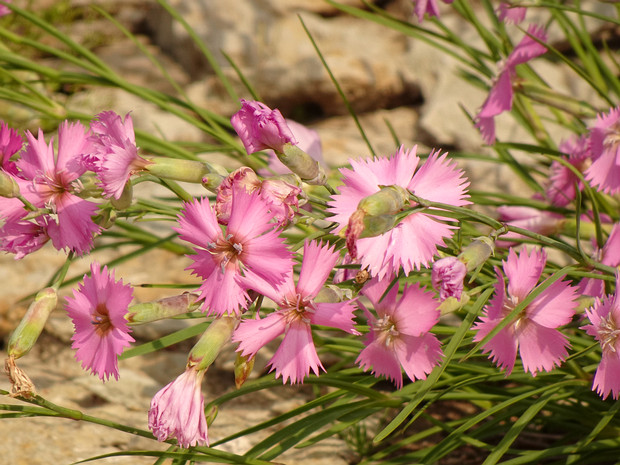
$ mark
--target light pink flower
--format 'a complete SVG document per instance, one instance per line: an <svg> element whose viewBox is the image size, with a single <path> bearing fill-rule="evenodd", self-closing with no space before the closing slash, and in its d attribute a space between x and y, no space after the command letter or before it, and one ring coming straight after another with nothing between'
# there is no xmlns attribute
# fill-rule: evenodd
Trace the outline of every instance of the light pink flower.
<svg viewBox="0 0 620 465"><path fill-rule="evenodd" d="M97 173L106 198L112 197L116 199L120 198L126 184L133 173L143 170L150 162L139 156L135 140L135 134L131 116L127 114L124 120L119 115L112 111L105 111L97 115L90 125L93 135L91 139L94 151L93 155L98 159L97 166Z"/></svg>
<svg viewBox="0 0 620 465"><path fill-rule="evenodd" d="M15 162L10 159L21 150L23 146L23 139L15 129L8 127L8 125L2 121L0 121L0 169L11 175L17 175L18 171ZM3 6L0 4L0 11Z"/></svg>
<svg viewBox="0 0 620 465"><path fill-rule="evenodd" d="M567 282L558 280L544 290L513 320L483 346L483 353L491 352L489 356L508 375L512 372L518 350L525 370L535 376L541 370L550 371L565 359L569 344L566 338L557 328L570 322L577 306L576 297L576 289ZM507 260L503 261L503 267L508 283L507 293L504 279L499 269L495 268L498 281L495 286L495 295L484 309L483 315L473 328L477 332L473 340L479 342L489 333L534 290L545 266L546 258L544 251L533 251L529 256L525 249L518 255L511 248Z"/></svg>
<svg viewBox="0 0 620 465"><path fill-rule="evenodd" d="M270 206L270 210L274 215L275 221L280 225L284 225L293 219L299 207L298 195L304 193L302 189L282 180L272 178L261 181L251 168L242 167L229 174L218 187L215 209L218 220L221 224L227 224L231 215L233 186L241 186L248 192L258 192L261 196Z"/></svg>
<svg viewBox="0 0 620 465"><path fill-rule="evenodd" d="M612 109L607 113L599 114L595 125L590 130L590 148L593 161L591 166L586 171L586 179L601 192L614 194L620 191L620 106Z"/></svg>
<svg viewBox="0 0 620 465"><path fill-rule="evenodd" d="M565 220L563 215L556 213L525 206L499 206L496 210L499 214L499 220L507 224L536 233L544 235L553 235L561 231ZM510 231L501 236L496 242L498 247L509 247L519 242L519 240L515 241L515 239L525 239L523 235Z"/></svg>
<svg viewBox="0 0 620 465"><path fill-rule="evenodd" d="M185 448L208 445L207 424L204 412L204 400L201 390L201 384L206 370L199 371L192 367L188 367L183 374L179 375L175 380L164 387L153 397L148 414L149 429L160 442L172 437L177 439L179 446Z"/></svg>
<svg viewBox="0 0 620 465"><path fill-rule="evenodd" d="M620 291L620 277L616 275L616 290L614 295L609 295L595 301L595 305L585 311L591 323L582 327L590 336L594 336L601 346L602 350L602 357L593 380L593 388L604 400L611 393L614 400L617 400L620 389L620 341L618 337L620 333L620 303L617 296Z"/></svg>
<svg viewBox="0 0 620 465"><path fill-rule="evenodd" d="M391 281L374 279L363 287L362 293L370 299L377 314L376 318L362 306L368 318L368 323L371 329L366 341L366 346L359 355L356 361L364 371L370 368L375 376L382 375L393 381L400 390L403 384L401 367L412 381L425 378L438 363L442 356L440 344L435 335L429 332L439 319L438 303L430 292L426 292L418 283L404 287L402 296L398 299L398 285L394 285L383 299L381 299Z"/></svg>
<svg viewBox="0 0 620 465"><path fill-rule="evenodd" d="M278 310L261 319L243 319L233 335L232 341L240 343L237 350L245 357L254 357L260 348L280 335L285 334L281 344L269 363L276 372L276 377L282 376L284 384L290 379L291 383L302 382L311 370L318 375L320 369L324 369L318 357L312 338L311 325L315 324L340 329L352 334L359 334L354 328L353 315L354 307L351 301L332 303L318 303L313 300L319 292L339 258L339 254L327 245L315 242L305 242L304 252L299 279L296 286L291 274L278 289L256 287L254 289L277 303Z"/></svg>
<svg viewBox="0 0 620 465"><path fill-rule="evenodd" d="M616 267L620 265L620 223L615 223L612 228L607 240L601 250L594 246L594 259L603 264L612 267ZM600 279L590 278L584 277L580 282L578 287L581 294L597 297L602 297L604 294L604 282Z"/></svg>
<svg viewBox="0 0 620 465"><path fill-rule="evenodd" d="M271 149L282 153L284 144L290 143L295 145L297 142L294 137L284 118L278 109L272 110L264 104L260 102L241 99L242 108L231 117L231 124L239 136L248 154L267 149Z"/></svg>
<svg viewBox="0 0 620 465"><path fill-rule="evenodd" d="M544 28L536 25L530 25L528 33L511 52L504 62L499 65L498 75L487 97L475 119L475 126L480 129L485 143L492 144L495 140L495 128L494 117L505 111L509 111L512 107L513 97L512 81L516 75L516 66L526 62L545 53L547 48L529 36L533 36L543 43L547 38Z"/></svg>
<svg viewBox="0 0 620 465"><path fill-rule="evenodd" d="M440 18L440 14L437 2L437 0L414 0L415 8L415 13L419 22L422 22L425 14L427 14L432 17ZM442 0L447 4L451 3L455 0Z"/></svg>
<svg viewBox="0 0 620 465"><path fill-rule="evenodd" d="M317 161L324 166L325 164L323 157L321 140L317 131L287 118L286 122L293 135L293 138L298 141L296 145L313 159ZM292 171L280 161L273 150L267 150L268 160L268 168L259 170L258 173L262 176L267 176L283 174L288 174Z"/></svg>
<svg viewBox="0 0 620 465"><path fill-rule="evenodd" d="M556 206L566 206L575 199L576 195L575 185L581 191L583 188L583 182L568 168L563 164L557 161L553 161L550 167L550 182L546 190L547 197L552 204ZM591 155L588 138L584 136L574 137L562 142L559 147L560 152L568 154L567 161L579 171L583 173L590 166L591 160Z"/></svg>
<svg viewBox="0 0 620 465"><path fill-rule="evenodd" d="M76 195L82 189L78 178L86 171L81 162L82 155L90 153L92 148L84 128L79 122L71 123L64 121L58 129L58 149L55 155L52 143L46 144L42 131L39 131L37 140L30 132L26 133L28 144L17 164L20 171L19 176L27 182L20 183L22 195L38 208L48 208L52 210L53 215L48 216L48 234L54 246L59 250L67 248L79 254L87 253L93 247L93 237L102 229L91 220L98 208L95 203L81 198ZM4 211L4 216L14 220L11 213ZM27 214L26 210L22 209L21 217Z"/></svg>
<svg viewBox="0 0 620 465"><path fill-rule="evenodd" d="M195 245L196 255L189 256L195 261L188 269L205 280L199 289L201 293L199 299L204 301L203 308L210 314L240 313L240 309L245 309L249 300L248 290L257 283L262 286L276 286L283 281L292 268L292 255L281 238L272 221L274 214L258 192L248 193L242 186L233 187L231 213L225 233L221 229L214 211L209 204L207 199L195 200L191 203L185 203L179 218L179 227L174 229L179 233L181 238Z"/></svg>
<svg viewBox="0 0 620 465"><path fill-rule="evenodd" d="M416 146L409 151L401 147L392 157L384 157L359 161L351 160L352 169L344 168L340 170L343 176L344 184L339 187L340 193L334 196L327 209L335 215L331 219L339 224L336 232L347 226L351 215L356 211L360 200L379 191L382 186L397 185L406 189L424 199L457 206L469 204L467 190L469 183L454 162L438 151L433 151L425 162L420 165L420 159L416 154ZM445 222L440 210L431 209L407 215L397 226L385 233L375 237L361 238L356 241L357 253L362 269L367 268L373 276L383 277L397 273L401 267L407 275L413 270L427 265L437 253L437 246L445 246L444 239L450 237L456 226Z"/></svg>
<svg viewBox="0 0 620 465"><path fill-rule="evenodd" d="M131 286L123 284L122 280L115 281L114 272L110 273L105 265L101 270L99 263L91 263L91 276L85 275L78 289L73 291L73 297L66 297L66 310L74 325L75 332L72 338L72 348L76 349L75 358L81 362L82 368L86 369L99 376L101 380L106 381L112 375L117 379L119 378L117 357L133 342L125 316L132 298L132 290Z"/></svg>
<svg viewBox="0 0 620 465"><path fill-rule="evenodd" d="M508 2L501 1L497 12L499 20L507 23L520 24L524 20L526 15L527 9L526 7L517 7L513 6Z"/></svg>
<svg viewBox="0 0 620 465"><path fill-rule="evenodd" d="M432 270L432 286L439 291L440 299L443 301L449 297L453 297L460 300L463 289L463 281L467 273L466 265L456 257L445 257L434 262Z"/></svg>

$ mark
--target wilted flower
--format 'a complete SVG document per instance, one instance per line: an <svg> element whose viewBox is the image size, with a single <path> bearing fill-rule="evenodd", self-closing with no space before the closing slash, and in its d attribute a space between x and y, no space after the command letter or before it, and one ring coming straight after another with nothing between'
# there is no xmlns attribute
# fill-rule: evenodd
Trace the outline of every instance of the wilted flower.
<svg viewBox="0 0 620 465"><path fill-rule="evenodd" d="M365 343L367 347L362 350L356 361L362 369L372 368L372 374L385 376L393 381L400 390L403 383L401 367L412 381L425 378L440 361L442 354L439 342L435 335L429 332L439 319L438 303L431 293L427 292L417 284L406 286L403 290L402 296L398 299L398 285L394 285L383 299L381 299L391 280L379 280L375 279L363 287L363 294L369 298L377 314L376 318L364 307L371 330Z"/></svg>
<svg viewBox="0 0 620 465"><path fill-rule="evenodd" d="M557 328L570 322L576 308L576 290L565 281L557 280L538 295L520 312L518 316L502 329L483 346L483 353L490 352L490 358L509 375L513 370L518 350L525 370L535 376L540 370L549 371L562 362L567 355L568 340ZM495 295L483 311L483 315L473 328L477 332L473 340L479 342L513 311L535 289L546 262L545 251L533 251L529 256L525 249L519 255L511 248L507 260L503 262L503 267L508 283L507 293L505 282L500 270L496 267L496 272L498 281L495 286Z"/></svg>
<svg viewBox="0 0 620 465"><path fill-rule="evenodd" d="M132 299L132 290L131 286L123 284L122 280L115 281L114 272L110 273L105 265L101 270L99 263L91 263L91 276L85 275L83 280L78 289L73 291L73 297L67 297L66 310L74 325L75 332L72 338L73 342L72 346L76 351L75 358L81 362L82 367L99 376L101 380L108 380L112 374L117 380L119 376L117 358L134 339L130 335L130 329L125 318L130 303Z"/></svg>
<svg viewBox="0 0 620 465"><path fill-rule="evenodd" d="M432 274L432 281L433 287L439 291L440 299L443 301L449 297L453 297L459 300L463 289L463 281L466 275L467 271L466 265L456 257L446 257L438 260L433 263Z"/></svg>

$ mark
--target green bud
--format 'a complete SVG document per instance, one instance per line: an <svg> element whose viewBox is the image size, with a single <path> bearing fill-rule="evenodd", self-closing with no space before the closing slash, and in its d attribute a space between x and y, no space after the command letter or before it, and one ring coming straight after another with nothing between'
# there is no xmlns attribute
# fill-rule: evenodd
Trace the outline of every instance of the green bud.
<svg viewBox="0 0 620 465"><path fill-rule="evenodd" d="M215 360L217 356L225 344L228 343L239 321L239 317L225 315L214 320L191 350L188 358L187 367L194 368L199 371L206 370Z"/></svg>
<svg viewBox="0 0 620 465"><path fill-rule="evenodd" d="M115 199L113 196L110 200L111 204L115 209L120 211L125 210L131 206L133 197L133 187L131 181L128 181L125 185L121 195L119 199Z"/></svg>
<svg viewBox="0 0 620 465"><path fill-rule="evenodd" d="M255 357L250 358L242 356L238 351L236 357L234 366L235 384L237 389L241 388L241 387L245 382L253 369Z"/></svg>
<svg viewBox="0 0 620 465"><path fill-rule="evenodd" d="M130 325L136 325L172 317L197 310L198 306L195 303L199 295L186 292L180 295L161 299L157 301L137 304L129 307L128 312L124 317Z"/></svg>
<svg viewBox="0 0 620 465"><path fill-rule="evenodd" d="M278 159L295 174L299 176L303 181L309 184L324 185L327 179L325 174L320 164L309 155L297 146L287 142L283 147L283 152L276 152Z"/></svg>
<svg viewBox="0 0 620 465"><path fill-rule="evenodd" d="M485 236L477 238L464 248L460 255L458 257L459 260L466 265L468 271L470 272L474 270L484 263L494 252L495 244L493 240Z"/></svg>
<svg viewBox="0 0 620 465"><path fill-rule="evenodd" d="M376 193L366 197L359 201L357 209L362 211L368 216L373 216L394 215L405 207L409 205L409 192L405 189L397 185L384 186Z"/></svg>
<svg viewBox="0 0 620 465"><path fill-rule="evenodd" d="M20 196L20 189L14 178L8 174L3 171L0 171L0 197L13 198Z"/></svg>
<svg viewBox="0 0 620 465"><path fill-rule="evenodd" d="M45 288L38 293L17 327L10 336L7 351L8 355L17 359L28 353L34 345L42 331L51 312L55 309L57 302L57 294L55 289L51 288Z"/></svg>
<svg viewBox="0 0 620 465"><path fill-rule="evenodd" d="M203 179L211 172L208 165L199 161L161 157L150 159L145 168L150 174L161 178L193 183L203 183Z"/></svg>

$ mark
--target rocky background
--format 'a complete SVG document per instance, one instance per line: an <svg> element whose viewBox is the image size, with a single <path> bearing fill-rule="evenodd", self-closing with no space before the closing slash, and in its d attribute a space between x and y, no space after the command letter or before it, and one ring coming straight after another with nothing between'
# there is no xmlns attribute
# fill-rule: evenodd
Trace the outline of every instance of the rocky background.
<svg viewBox="0 0 620 465"><path fill-rule="evenodd" d="M473 115L486 97L486 92L468 85L458 75L460 64L421 41L375 24L347 16L326 2L318 0L174 0L170 2L204 40L242 97L250 98L222 51L240 68L265 103L281 110L284 115L316 129L321 136L326 162L333 167L345 165L349 158L367 157L369 152L302 26L302 18L356 112L377 154L388 155L397 148L387 125L393 127L401 144L410 147L417 143L421 154L437 147L445 150L487 153L466 113ZM29 3L64 31L93 49L108 64L133 82L173 93L174 89L135 45L91 8L94 3L112 13L119 22L132 31L195 103L227 117L238 109L238 103L229 99L210 66L184 29L156 2L147 0L39 0ZM189 344L120 363L121 380L104 383L82 371L69 348L72 328L61 305L52 316L36 348L19 362L31 377L41 395L55 403L146 429L146 414L152 395L182 372ZM0 420L0 462L14 465L67 464L100 454L133 449L152 449L158 444L95 425L61 419L35 418ZM18 262L6 254L0 257L0 341L5 341L29 305L28 296L43 287L65 257L49 246ZM121 90L81 89L65 98L67 106L92 114L111 109L121 114L131 111L135 126L173 140L205 142L203 132ZM209 432L212 442L305 403L309 390L304 387L285 387L225 404ZM165 251L154 251L116 268L116 277L133 284L158 282L181 283L195 282L184 269L190 261ZM354 454L343 440L334 438L308 450L288 451L279 462L335 465L353 463ZM464 166L475 190L498 186L528 196L522 185L495 164L469 161ZM594 94L568 70L549 61L537 61L535 67L557 90L594 102ZM235 388L232 375L233 348L209 370L204 390L207 400ZM477 36L441 3L443 18L467 43L478 44ZM376 2L404 21L413 21L411 0L384 0ZM93 258L103 263L122 255L126 250L99 252L82 260L69 273L80 277ZM138 343L179 329L169 323L135 330ZM224 444L220 448L242 454L265 436L264 432ZM524 136L510 118L499 118L498 132L501 139L519 140ZM135 301L148 301L175 293L137 287ZM108 464L153 464L153 458L117 457L101 462ZM454 456L441 463L479 463L479 457ZM592 9L604 14L609 5L591 1ZM231 168L237 163L215 153L215 159ZM529 12L528 21L544 20L544 12ZM603 24L592 24L593 33L611 33ZM0 389L9 390L8 378L0 375ZM266 356L256 362L256 372L261 372ZM360 0L342 0L347 4L363 7ZM514 26L515 38L523 34ZM17 402L4 397L0 402Z"/></svg>

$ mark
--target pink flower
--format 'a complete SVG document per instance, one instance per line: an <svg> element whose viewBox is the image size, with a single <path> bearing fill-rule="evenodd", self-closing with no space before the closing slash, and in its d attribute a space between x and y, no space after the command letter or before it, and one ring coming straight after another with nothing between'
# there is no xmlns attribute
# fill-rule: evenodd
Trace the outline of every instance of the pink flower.
<svg viewBox="0 0 620 465"><path fill-rule="evenodd" d="M420 159L416 154L416 147L408 151L401 147L398 152L391 156L360 161L350 160L352 169L344 168L340 170L343 175L344 184L340 188L340 194L335 195L328 208L334 215L331 220L340 224L336 232L347 226L351 216L357 209L359 202L364 198L379 191L382 186L396 185L406 189L424 199L457 206L462 206L468 204L466 191L469 183L454 162L438 151L433 151L420 167ZM395 274L402 267L405 274L428 264L437 253L437 246L445 246L444 239L450 237L456 226L445 223L440 210L429 209L424 211L409 214L391 230L376 237L361 238L356 241L357 253L362 269L367 268L373 276L383 277Z"/></svg>
<svg viewBox="0 0 620 465"><path fill-rule="evenodd" d="M91 263L91 276L85 275L78 289L73 291L73 297L67 297L66 310L74 325L75 332L72 338L72 348L76 349L75 358L80 361L83 368L99 376L101 380L106 381L112 375L118 380L119 376L117 358L134 340L129 333L131 331L125 319L129 305L132 299L132 290L131 286L123 284L122 280L115 281L113 272L109 273L106 265L101 269L99 263Z"/></svg>
<svg viewBox="0 0 620 465"><path fill-rule="evenodd" d="M282 153L284 144L288 143L295 144L297 143L291 131L279 110L272 110L264 104L260 102L241 99L242 108L231 117L231 124L239 136L248 154L267 149L271 149Z"/></svg>
<svg viewBox="0 0 620 465"><path fill-rule="evenodd" d="M464 263L455 257L445 257L434 262L432 270L432 283L434 288L438 290L442 301L449 297L453 297L460 300L463 289L463 281L467 273L467 269Z"/></svg>
<svg viewBox="0 0 620 465"><path fill-rule="evenodd" d="M371 329L366 341L366 348L362 350L356 361L362 369L366 370L371 367L375 376L382 375L393 381L400 390L403 384L401 366L412 381L425 378L438 363L442 356L440 344L435 335L429 332L439 319L438 303L431 293L427 292L417 284L406 286L403 290L402 296L398 299L398 285L394 285L383 299L381 299L391 280L379 280L375 278L362 289L363 294L371 300L377 315L376 319L366 308L362 307L368 317L368 322Z"/></svg>
<svg viewBox="0 0 620 465"><path fill-rule="evenodd" d="M282 282L290 271L292 264L291 253L287 249L284 241L280 238L273 222L274 214L267 203L261 199L259 192L249 193L241 186L233 187L231 211L225 234L222 232L215 213L206 199L185 204L179 218L180 228L173 228L179 233L181 238L195 245L196 255L191 256L195 263L187 268L205 280L199 289L201 293L199 299L204 301L203 307L211 314L239 313L240 308L245 309L250 298L247 291L257 283L262 286L275 286Z"/></svg>
<svg viewBox="0 0 620 465"><path fill-rule="evenodd" d="M509 375L513 370L518 349L525 370L535 376L541 370L550 371L562 362L567 355L568 340L557 328L570 322L576 308L576 290L565 281L556 281L539 294L520 314L483 346L483 353L490 352L490 358ZM483 309L484 314L472 329L478 331L473 340L479 342L489 333L535 289L547 260L544 251L533 251L529 256L525 249L518 255L511 248L507 260L503 262L503 268L508 280L508 288L506 293L505 280L497 267L496 270L498 281L495 286L495 295L487 306Z"/></svg>
<svg viewBox="0 0 620 465"><path fill-rule="evenodd" d="M590 336L594 336L601 346L602 350L601 360L594 377L592 389L596 391L605 400L611 391L613 400L617 400L620 389L620 341L618 337L620 333L620 303L617 298L620 288L620 277L616 275L616 291L614 295L610 295L596 300L595 305L585 311L591 323L582 327Z"/></svg>
<svg viewBox="0 0 620 465"><path fill-rule="evenodd" d="M575 184L579 190L583 190L583 182L568 168L563 164L557 161L553 161L550 167L550 182L546 190L546 194L550 202L556 206L566 206L576 198ZM582 136L578 138L574 137L562 142L559 147L560 151L569 155L567 161L579 171L584 173L591 163L591 156L588 137Z"/></svg>
<svg viewBox="0 0 620 465"><path fill-rule="evenodd" d="M197 446L208 445L207 424L204 412L204 400L201 390L201 384L206 370L198 370L194 367L188 367L185 372L163 388L153 397L148 414L149 427L155 436L160 442L175 436L180 447L186 448Z"/></svg>
<svg viewBox="0 0 620 465"><path fill-rule="evenodd" d="M500 206L496 209L499 214L499 220L510 225L536 233L544 235L553 235L561 231L565 220L564 216L560 214L531 207L521 206ZM513 239L523 239L525 236L510 231L499 238L495 243L500 247L509 247L519 242Z"/></svg>
<svg viewBox="0 0 620 465"><path fill-rule="evenodd" d="M359 334L354 328L353 315L354 307L351 301L332 303L318 303L313 300L318 294L339 258L333 247L315 242L305 242L304 252L299 279L296 286L290 274L286 281L276 289L254 287L257 291L274 301L278 307L277 311L261 319L243 319L234 334L232 340L240 343L237 350L245 357L254 357L258 350L279 335L285 334L281 344L269 363L276 372L276 377L282 376L284 384L290 379L291 383L302 382L311 370L318 376L320 369L324 369L318 357L312 338L311 325L315 324L340 329L352 334Z"/></svg>
<svg viewBox="0 0 620 465"><path fill-rule="evenodd" d="M15 254L15 260L24 258L27 255L41 248L49 239L47 232L47 224L44 217L37 217L32 222L26 221L17 221L7 222L0 230L0 250Z"/></svg>
<svg viewBox="0 0 620 465"><path fill-rule="evenodd" d="M487 97L475 119L475 126L480 129L485 143L492 144L495 140L495 130L494 117L505 111L509 111L512 107L513 96L512 81L516 75L516 66L526 62L545 53L547 48L529 36L534 37L542 42L546 41L546 32L542 27L535 25L530 25L528 33L512 51L504 62L500 64L498 75Z"/></svg>
<svg viewBox="0 0 620 465"><path fill-rule="evenodd" d="M136 172L144 169L150 163L138 155L138 149L136 145L132 117L127 113L124 122L121 116L112 111L105 111L97 115L90 125L93 134L91 138L94 149L94 156L98 159L97 166L97 171L105 197L119 199L131 175Z"/></svg>
<svg viewBox="0 0 620 465"><path fill-rule="evenodd" d="M25 198L39 208L49 208L53 215L48 216L48 234L54 246L59 250L67 248L81 255L93 247L93 237L102 228L93 222L92 217L97 211L97 205L78 196L81 186L78 178L86 171L81 162L82 155L90 153L92 148L84 128L80 123L70 123L66 121L60 125L58 132L58 150L55 156L52 143L46 144L43 134L40 130L37 140L30 132L26 133L28 144L17 166L20 171L19 176L26 181L19 184ZM4 211L4 216L10 218L11 212ZM21 217L26 214L26 210L22 209Z"/></svg>
<svg viewBox="0 0 620 465"><path fill-rule="evenodd" d="M318 132L292 120L286 119L286 123L291 131L294 139L298 141L296 145L313 159L317 161L322 165L325 165L322 152L322 144ZM273 174L288 174L292 171L280 161L273 150L267 150L268 160L268 168L259 170L258 173L262 176L269 176Z"/></svg>
<svg viewBox="0 0 620 465"><path fill-rule="evenodd" d="M4 5L0 5L0 17L3 16L7 15L11 13L11 11L8 7ZM7 4L12 2L12 0L5 0Z"/></svg>
<svg viewBox="0 0 620 465"><path fill-rule="evenodd" d="M293 219L298 210L299 204L297 196L304 192L301 188L279 179L260 180L251 168L242 167L232 172L223 180L218 189L215 209L218 220L221 224L227 224L231 213L233 186L237 185L242 187L248 192L258 192L261 196L270 206L270 210L274 215L275 221L280 225L284 225Z"/></svg>
<svg viewBox="0 0 620 465"><path fill-rule="evenodd" d="M21 150L23 146L23 142L22 138L16 130L8 127L6 123L0 121L0 169L11 175L17 175L18 171L15 162L10 159ZM0 5L0 17L1 13L2 5Z"/></svg>
<svg viewBox="0 0 620 465"><path fill-rule="evenodd" d="M432 17L439 17L440 15L437 0L414 0L415 6L415 13L419 22L422 22L426 13L427 13ZM455 0L442 0L447 4L451 3Z"/></svg>
<svg viewBox="0 0 620 465"><path fill-rule="evenodd" d="M620 223L615 223L602 249L598 249L595 244L594 259L605 265L612 267L616 267L620 265ZM584 277L579 284L579 290L581 294L597 297L602 297L604 294L604 285L601 279L590 278Z"/></svg>
<svg viewBox="0 0 620 465"><path fill-rule="evenodd" d="M607 114L598 114L595 126L590 129L590 148L593 160L592 164L586 171L586 179L601 192L614 194L620 191L620 106L612 109Z"/></svg>
<svg viewBox="0 0 620 465"><path fill-rule="evenodd" d="M526 7L513 7L510 3L502 1L499 6L497 11L498 15L498 19L507 23L520 24L524 20L526 15L527 9Z"/></svg>

